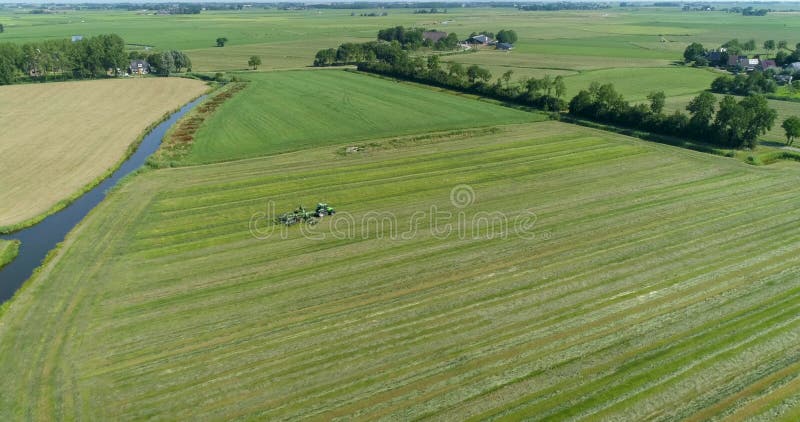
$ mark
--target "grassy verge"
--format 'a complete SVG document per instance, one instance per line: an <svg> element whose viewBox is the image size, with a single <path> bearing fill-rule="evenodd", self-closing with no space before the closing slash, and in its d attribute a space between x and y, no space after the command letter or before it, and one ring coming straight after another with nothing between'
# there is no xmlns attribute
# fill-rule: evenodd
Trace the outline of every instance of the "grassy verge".
<svg viewBox="0 0 800 422"><path fill-rule="evenodd" d="M100 175L66 198L59 201L51 207L45 212L15 224L3 226L0 226L0 234L6 234L15 232L32 226L40 222L49 216L54 214L65 208L84 194L98 185L116 171L137 149L146 135L154 128L169 118L169 116L180 110L182 106L165 113L158 119L143 129L135 141L128 146L122 157L115 163ZM199 98L202 94L193 99Z"/></svg>
<svg viewBox="0 0 800 422"><path fill-rule="evenodd" d="M7 240L0 240L0 269L6 265L14 260L18 253L20 242L17 240L5 241Z"/></svg>
<svg viewBox="0 0 800 422"><path fill-rule="evenodd" d="M208 98L184 116L166 133L159 149L147 159L147 165L154 168L174 167L189 154L194 143L196 132L206 119L214 113L219 106L246 87L246 82L232 82L227 84L214 95Z"/></svg>

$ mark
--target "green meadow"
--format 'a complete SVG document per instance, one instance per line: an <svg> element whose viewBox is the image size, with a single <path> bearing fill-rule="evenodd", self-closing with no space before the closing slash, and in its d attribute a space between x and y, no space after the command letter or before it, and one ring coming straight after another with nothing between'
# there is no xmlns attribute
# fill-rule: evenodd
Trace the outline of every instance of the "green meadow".
<svg viewBox="0 0 800 422"><path fill-rule="evenodd" d="M380 78L336 70L303 71L252 73L244 75L250 81L246 88L224 104L198 131L192 152L186 161L192 163L220 161L291 151L321 145L360 141L384 137L510 123L527 122L545 119L541 115L498 106L455 95L441 93L424 87L414 87Z"/></svg>
<svg viewBox="0 0 800 422"><path fill-rule="evenodd" d="M648 417L703 420L718 417L795 417L800 383L798 255L800 228L796 226L796 167L758 168L731 160L555 122L539 122L471 132L458 131L435 138L407 137L375 142L358 152L342 155L342 144L247 160L144 172L127 182L72 233L59 252L5 311L0 329L0 371L15 382L0 384L0 415L4 419L337 419L551 419L636 420ZM335 204L339 212L316 226L270 227L264 215L319 201Z"/></svg>

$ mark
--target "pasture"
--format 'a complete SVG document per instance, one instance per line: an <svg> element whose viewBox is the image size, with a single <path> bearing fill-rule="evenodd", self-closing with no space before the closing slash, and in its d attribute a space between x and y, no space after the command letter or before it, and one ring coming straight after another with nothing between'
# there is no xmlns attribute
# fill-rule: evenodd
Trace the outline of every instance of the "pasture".
<svg viewBox="0 0 800 422"><path fill-rule="evenodd" d="M12 241L4 240L0 239L0 269L4 266L9 263L17 256L20 245L18 241Z"/></svg>
<svg viewBox="0 0 800 422"><path fill-rule="evenodd" d="M126 152L148 126L156 122L164 115L203 93L208 88L205 84L195 80L171 78L147 78L0 86L0 162L0 187L0 227L18 224L37 218L65 201L108 172L125 156Z"/></svg>
<svg viewBox="0 0 800 422"><path fill-rule="evenodd" d="M101 11L79 10L40 15L29 14L27 9L0 9L0 22L7 27L0 40L20 43L49 38L67 38L73 34L92 35L115 32L132 44L153 46L158 49L188 49L196 71L245 69L248 56L255 54L263 55L263 69L284 69L310 65L316 50L336 46L346 41L366 41L374 38L379 29L397 25L425 27L455 32L464 38L474 31L489 30L496 32L502 28L514 28L521 38L515 49L504 58L492 57L490 65L514 65L527 69L548 69L591 70L624 67L653 67L666 66L679 59L685 46L696 40L712 48L732 38L764 40L769 39L797 41L796 36L800 31L800 21L795 13L774 12L764 17L749 17L722 12L683 12L676 8L615 8L593 11L528 12L508 8L464 8L453 5L446 14L429 15L412 13L413 9L386 9L389 15L384 17L362 17L356 15L376 11L367 9L349 10L314 9L291 11L257 8L239 11L205 11L198 15L156 16L144 11ZM225 48L214 47L214 40L221 35L230 39ZM475 58L464 56L466 64Z"/></svg>
<svg viewBox="0 0 800 422"><path fill-rule="evenodd" d="M375 138L510 123L527 122L545 119L542 115L520 111L454 95L440 93L430 88L413 86L375 77L336 70L303 71L252 73L245 75L250 81L245 89L223 104L198 130L192 151L186 160L189 164L237 159L296 150L318 145L352 142Z"/></svg>
<svg viewBox="0 0 800 422"><path fill-rule="evenodd" d="M446 134L436 138L409 137L370 141L360 153L342 154L343 144L235 162L147 171L118 189L70 235L60 251L5 310L0 328L0 371L15 383L0 383L1 419L264 419L313 418L396 419L622 419L797 418L800 383L799 319L800 299L800 228L795 224L798 189L794 167L757 168L731 160L556 122L541 122ZM277 212L326 200L340 211L313 228L298 226L269 234L262 223L254 225L264 240L255 239L249 228L268 209L271 200Z"/></svg>

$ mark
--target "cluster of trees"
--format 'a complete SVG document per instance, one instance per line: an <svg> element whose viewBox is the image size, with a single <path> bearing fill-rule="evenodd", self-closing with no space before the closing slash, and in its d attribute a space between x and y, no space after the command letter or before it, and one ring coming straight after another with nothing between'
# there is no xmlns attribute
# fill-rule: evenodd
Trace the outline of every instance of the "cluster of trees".
<svg viewBox="0 0 800 422"><path fill-rule="evenodd" d="M774 93L777 89L777 83L771 78L763 72L751 72L745 75L740 73L734 76L724 75L718 77L711 83L711 91L717 93L742 95L761 94Z"/></svg>
<svg viewBox="0 0 800 422"><path fill-rule="evenodd" d="M359 14L359 16L364 17L371 17L388 16L388 12L372 12L368 13L363 13ZM356 16L355 12L351 12L351 16Z"/></svg>
<svg viewBox="0 0 800 422"><path fill-rule="evenodd" d="M415 50L422 46L424 39L423 35L424 29L420 28L415 28L407 29L402 26L396 26L396 27L379 30L377 35L377 39L389 42L397 42L401 45L403 49L411 50Z"/></svg>
<svg viewBox="0 0 800 422"><path fill-rule="evenodd" d="M429 9L415 9L413 13L416 14L438 14L442 13L444 14L448 13L446 8L441 10L437 8L431 8Z"/></svg>
<svg viewBox="0 0 800 422"><path fill-rule="evenodd" d="M216 40L216 46L219 47L224 47L228 40L226 37L218 37Z"/></svg>
<svg viewBox="0 0 800 422"><path fill-rule="evenodd" d="M258 66L262 64L262 60L261 60L260 56L252 55L248 60L248 66L255 70L259 67Z"/></svg>
<svg viewBox="0 0 800 422"><path fill-rule="evenodd" d="M572 10L591 10L606 9L612 7L608 4L604 3L576 2L557 2L555 3L525 4L517 6L519 10L528 11L549 11Z"/></svg>
<svg viewBox="0 0 800 422"><path fill-rule="evenodd" d="M116 75L127 67L128 56L125 52L125 44L122 38L115 34L92 36L76 42L66 40L50 40L20 45L9 43L0 43L0 85L13 83L23 76L38 79L58 78L63 79L74 78L79 79L101 77L111 74Z"/></svg>
<svg viewBox="0 0 800 422"><path fill-rule="evenodd" d="M768 9L756 9L751 6L743 8L735 7L728 9L729 12L734 13L740 13L744 16L766 16L770 10Z"/></svg>
<svg viewBox="0 0 800 422"><path fill-rule="evenodd" d="M2 24L0 24L0 33L3 33L4 31L4 25Z"/></svg>
<svg viewBox="0 0 800 422"><path fill-rule="evenodd" d="M151 73L160 76L168 76L173 73L185 71L191 71L192 63L189 57L181 51L177 50L168 50L168 51L149 53L138 51L130 52L128 56L129 60L146 60L151 67Z"/></svg>
<svg viewBox="0 0 800 422"><path fill-rule="evenodd" d="M719 54L719 58L714 62L710 62L706 57L708 52L701 43L693 42L686 48L683 55L686 63L694 62L700 66L712 65L725 66L727 65L729 57L751 52L755 51L758 47L756 41L752 39L741 43L738 39L732 39L721 45L726 51ZM790 49L789 44L786 40L765 40L762 45L763 50L771 54L777 50L775 54L775 59L776 65L781 66L795 62L800 61L800 43L795 44L794 49Z"/></svg>
<svg viewBox="0 0 800 422"><path fill-rule="evenodd" d="M692 100L686 108L690 117L678 111L670 115L663 114L665 99L663 92L654 92L649 95L650 104L631 105L617 92L612 84L600 85L594 82L588 90L583 90L569 102L570 114L608 123L640 129L651 132L683 137L731 148L752 148L757 145L758 137L771 129L777 117L777 112L770 108L766 99L759 95L748 96L738 101L732 96L725 96L716 107L716 97L708 92L703 92Z"/></svg>

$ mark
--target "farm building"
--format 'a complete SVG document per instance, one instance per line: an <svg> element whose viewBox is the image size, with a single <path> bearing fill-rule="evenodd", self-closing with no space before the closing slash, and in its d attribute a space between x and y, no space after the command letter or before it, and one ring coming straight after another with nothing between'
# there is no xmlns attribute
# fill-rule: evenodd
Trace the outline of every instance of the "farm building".
<svg viewBox="0 0 800 422"><path fill-rule="evenodd" d="M71 38L71 42L77 42L82 40L83 38L83 36L81 35L72 35Z"/></svg>
<svg viewBox="0 0 800 422"><path fill-rule="evenodd" d="M435 43L447 37L447 32L439 31L425 31L424 33L423 31L423 36L424 40L428 40L432 42L433 43Z"/></svg>
<svg viewBox="0 0 800 422"><path fill-rule="evenodd" d="M764 71L771 69L778 69L778 67L775 61L776 60L762 60L760 63L760 68L763 72Z"/></svg>
<svg viewBox="0 0 800 422"><path fill-rule="evenodd" d="M794 71L800 71L800 62L795 62L788 65L787 68Z"/></svg>
<svg viewBox="0 0 800 422"><path fill-rule="evenodd" d="M509 43L497 43L496 45L496 49L499 50L509 51L513 49L513 45Z"/></svg>
<svg viewBox="0 0 800 422"><path fill-rule="evenodd" d="M130 60L129 73L132 75L143 75L149 73L150 69L150 66L148 62L144 60Z"/></svg>
<svg viewBox="0 0 800 422"><path fill-rule="evenodd" d="M487 45L493 40L491 38L483 34L480 34L469 38L467 42L474 44L478 44Z"/></svg>

